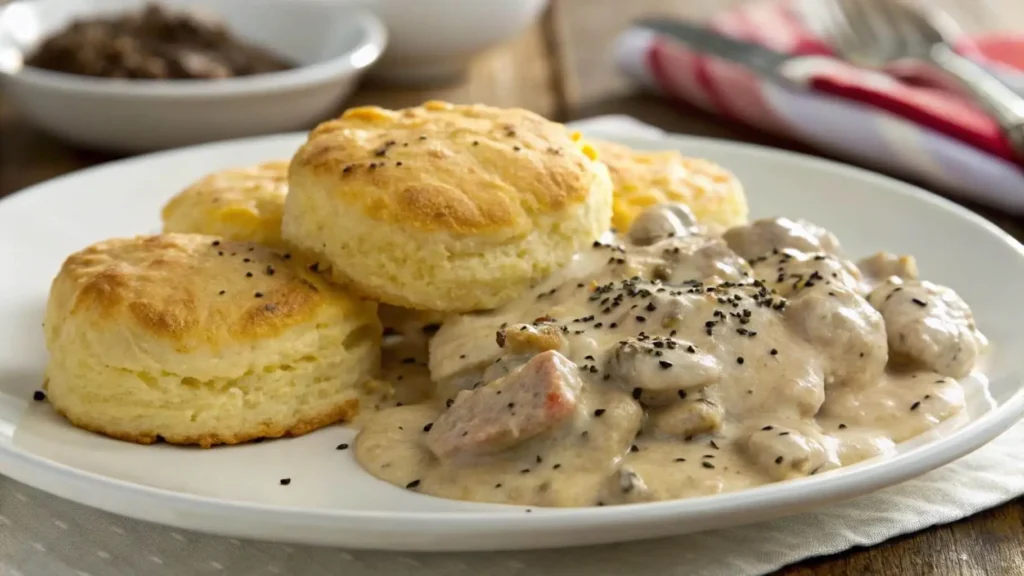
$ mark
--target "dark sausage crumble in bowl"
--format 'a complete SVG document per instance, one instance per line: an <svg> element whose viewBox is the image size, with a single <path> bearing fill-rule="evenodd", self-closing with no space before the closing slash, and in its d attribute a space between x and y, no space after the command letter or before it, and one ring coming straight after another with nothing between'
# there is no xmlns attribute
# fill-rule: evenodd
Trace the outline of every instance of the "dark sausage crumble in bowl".
<svg viewBox="0 0 1024 576"><path fill-rule="evenodd" d="M58 72L99 77L159 80L184 79L218 79L253 75L292 69L295 65L283 58L234 36L222 22L187 12L175 12L156 4L149 4L141 11L106 17L77 20L59 32L45 39L26 62L29 66Z"/></svg>

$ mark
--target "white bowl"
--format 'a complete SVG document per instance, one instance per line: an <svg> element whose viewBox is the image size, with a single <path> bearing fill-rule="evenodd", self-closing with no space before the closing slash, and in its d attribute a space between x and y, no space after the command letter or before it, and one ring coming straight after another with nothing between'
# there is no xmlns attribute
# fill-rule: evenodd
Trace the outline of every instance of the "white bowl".
<svg viewBox="0 0 1024 576"><path fill-rule="evenodd" d="M383 58L372 74L374 78L397 84L420 85L445 83L457 80L464 75L472 59L483 51L506 41L522 32L537 19L547 5L549 0L361 0L361 4L372 10L383 20L389 31L390 42Z"/></svg>
<svg viewBox="0 0 1024 576"><path fill-rule="evenodd" d="M123 13L143 7L145 0L37 0L14 2L0 9L0 81L6 95L29 120L41 129L68 142L90 148L124 152L137 152L231 138L308 128L335 114L363 71L378 59L386 44L386 32L380 20L366 10L337 3L308 0L202 0L201 9L222 18L233 33L298 63L296 68L280 72L219 80L146 80L98 78L55 72L22 65L22 57L48 36L60 30L76 18ZM197 6L195 0L162 0L160 4L178 9Z"/></svg>

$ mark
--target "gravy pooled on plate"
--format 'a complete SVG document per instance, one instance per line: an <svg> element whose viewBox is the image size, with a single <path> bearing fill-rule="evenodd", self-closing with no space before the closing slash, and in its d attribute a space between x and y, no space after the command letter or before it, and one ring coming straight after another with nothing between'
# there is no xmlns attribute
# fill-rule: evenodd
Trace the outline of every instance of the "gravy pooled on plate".
<svg viewBox="0 0 1024 576"><path fill-rule="evenodd" d="M812 223L772 218L727 230L721 238L707 235L684 206L665 203L643 212L626 236L596 243L557 275L506 307L487 313L462 315L446 322L429 343L429 372L437 387L433 398L424 403L386 409L368 419L357 440L356 453L361 465L378 478L420 492L453 499L541 506L596 506L714 494L819 473L892 451L894 444L923 432L964 409L963 392L956 379L967 376L986 344L966 304L952 290L918 279L913 259L881 253L856 263L843 258L836 236Z"/></svg>

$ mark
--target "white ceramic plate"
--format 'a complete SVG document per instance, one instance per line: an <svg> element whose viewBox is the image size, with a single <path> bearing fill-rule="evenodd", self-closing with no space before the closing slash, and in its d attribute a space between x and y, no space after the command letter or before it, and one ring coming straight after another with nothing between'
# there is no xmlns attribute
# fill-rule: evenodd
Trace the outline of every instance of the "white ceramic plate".
<svg viewBox="0 0 1024 576"><path fill-rule="evenodd" d="M444 500L396 488L362 473L349 451L335 451L335 445L353 440L356 431L335 426L301 438L209 450L136 446L76 430L54 414L47 404L32 402L46 362L40 326L50 281L66 255L103 238L157 231L160 205L184 185L212 170L290 156L304 136L284 135L201 146L113 163L53 180L0 201L0 432L0 472L54 494L115 513L189 529L240 537L338 546L410 550L492 550L594 544L684 533L748 523L786 515L862 494L911 478L973 451L1009 427L1024 410L1021 376L1024 372L1024 308L1017 299L1024 284L1024 251L1016 241L968 211L895 180L818 159L733 143L681 137L657 137L621 140L636 147L677 147L688 154L707 157L733 169L746 184L755 217L777 214L807 218L834 230L852 254L865 254L882 249L915 254L925 277L955 287L974 308L980 325L994 343L985 374L966 381L968 407L964 418L899 446L899 455L808 478L725 495L667 502L587 509L532 509ZM278 482L291 477L290 487Z"/></svg>

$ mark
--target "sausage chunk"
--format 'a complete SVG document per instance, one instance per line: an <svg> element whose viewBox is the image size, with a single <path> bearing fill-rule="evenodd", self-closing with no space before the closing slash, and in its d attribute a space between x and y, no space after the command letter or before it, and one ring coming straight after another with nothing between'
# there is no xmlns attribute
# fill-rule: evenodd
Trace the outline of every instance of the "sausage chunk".
<svg viewBox="0 0 1024 576"><path fill-rule="evenodd" d="M750 433L743 445L746 454L749 459L776 481L804 476L839 467L838 457L827 447L818 434L809 434L783 427L768 425Z"/></svg>
<svg viewBox="0 0 1024 576"><path fill-rule="evenodd" d="M901 256L887 252L879 252L871 256L858 260L856 264L868 282L875 284L880 283L894 276L906 280L918 280L918 271L915 257L907 255Z"/></svg>
<svg viewBox="0 0 1024 576"><path fill-rule="evenodd" d="M683 438L687 438L717 431L721 429L724 415L721 407L714 402L704 399L695 399L676 403L656 411L652 411L649 418L650 425L655 434Z"/></svg>
<svg viewBox="0 0 1024 576"><path fill-rule="evenodd" d="M904 281L891 277L868 296L869 301L881 314L885 321L889 346L896 361L933 371L948 377L959 378L967 376L986 344L984 336L977 330L971 309L952 289L925 281Z"/></svg>
<svg viewBox="0 0 1024 576"><path fill-rule="evenodd" d="M629 466L622 465L606 479L599 494L598 502L602 505L609 504L619 504L645 502L654 500L653 494L641 476Z"/></svg>
<svg viewBox="0 0 1024 576"><path fill-rule="evenodd" d="M777 252L760 256L752 261L755 276L782 295L787 297L804 288L811 288L819 284L844 287L858 292L861 284L860 272L851 262L823 252L804 253L793 249L784 249Z"/></svg>
<svg viewBox="0 0 1024 576"><path fill-rule="evenodd" d="M571 417L575 412L581 384L576 365L557 352L549 351L537 355L515 371L478 389L460 392L451 407L434 422L426 438L427 447L439 458L447 459L462 455L485 454L501 451L554 428Z"/></svg>
<svg viewBox="0 0 1024 576"><path fill-rule="evenodd" d="M757 220L749 224L732 228L725 232L723 237L731 249L747 260L752 260L776 250L790 248L803 252L824 252L837 255L840 249L838 240L831 232L809 222L781 217Z"/></svg>
<svg viewBox="0 0 1024 576"><path fill-rule="evenodd" d="M688 236L695 234L699 232L695 216L687 206L677 203L667 203L655 205L643 211L633 222L628 232L628 240L633 244L639 246L648 246L666 238Z"/></svg>
<svg viewBox="0 0 1024 576"><path fill-rule="evenodd" d="M889 353L886 336L886 327L882 316L862 297L850 290L839 286L816 285L810 288L804 288L790 298L785 312L786 320L803 339L822 350L828 362L825 371L825 384L858 385L868 385L878 380L884 372Z"/></svg>
<svg viewBox="0 0 1024 576"><path fill-rule="evenodd" d="M618 384L631 392L634 398L647 405L659 406L673 402L719 380L722 374L722 367L718 359L685 341L673 340L671 345L656 350L653 342L630 338L617 344L608 361L607 371Z"/></svg>

